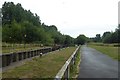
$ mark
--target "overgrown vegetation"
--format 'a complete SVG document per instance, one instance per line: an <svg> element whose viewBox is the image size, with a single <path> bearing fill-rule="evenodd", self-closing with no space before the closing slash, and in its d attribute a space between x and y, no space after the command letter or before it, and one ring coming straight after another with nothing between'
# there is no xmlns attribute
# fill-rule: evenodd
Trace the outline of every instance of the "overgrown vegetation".
<svg viewBox="0 0 120 80"><path fill-rule="evenodd" d="M35 58L31 61L27 62L23 65L7 71L5 72L3 72L2 77L5 78L34 78L32 79L37 78L54 78L56 75L58 71L59 71L66 61L71 55L74 51L75 51L76 47L70 47L59 51L53 52L45 56L43 56L39 58Z"/></svg>
<svg viewBox="0 0 120 80"><path fill-rule="evenodd" d="M72 80L73 78L77 78L79 73L79 69L80 59L81 54L80 56L80 47L76 56L75 65L72 66L70 73L70 79Z"/></svg>
<svg viewBox="0 0 120 80"><path fill-rule="evenodd" d="M119 59L120 55L118 52L118 47L113 47L115 46L107 44L105 45L95 44L97 45L93 44L89 44L89 47L95 48L97 50L103 53L104 54L108 55L108 56L112 57L112 58L120 61L120 57Z"/></svg>

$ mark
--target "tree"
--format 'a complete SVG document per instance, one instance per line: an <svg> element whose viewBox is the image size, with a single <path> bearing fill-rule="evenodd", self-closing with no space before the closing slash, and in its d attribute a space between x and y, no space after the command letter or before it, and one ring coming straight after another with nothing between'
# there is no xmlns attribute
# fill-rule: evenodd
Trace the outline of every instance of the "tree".
<svg viewBox="0 0 120 80"><path fill-rule="evenodd" d="M2 20L3 34L3 43L4 41L11 42L22 43L26 42L24 43L29 43L33 42L31 43L37 42L38 44L38 42L46 45L61 44L61 45L65 44L66 45L70 45L74 43L74 39L71 36L67 35L63 35L60 33L55 25L51 25L49 26L43 23L41 25L41 21L40 18L36 13L34 14L29 10L25 10L20 3L16 4L15 4L12 2L5 2L2 7L2 12L3 16Z"/></svg>
<svg viewBox="0 0 120 80"><path fill-rule="evenodd" d="M14 6L15 6L13 2L9 2L7 3L5 2L2 7L2 15L3 13L2 21L2 25L8 24L12 24L11 23L13 19L14 13Z"/></svg>
<svg viewBox="0 0 120 80"><path fill-rule="evenodd" d="M68 35L65 35L64 45L69 46L73 44L74 44L74 39Z"/></svg>
<svg viewBox="0 0 120 80"><path fill-rule="evenodd" d="M95 41L97 42L101 42L101 38L100 34L96 34Z"/></svg>
<svg viewBox="0 0 120 80"><path fill-rule="evenodd" d="M86 41L87 43L87 39L85 35L80 35L76 38L76 42L75 40L76 44L81 45L85 44Z"/></svg>
<svg viewBox="0 0 120 80"><path fill-rule="evenodd" d="M110 43L110 40L111 32L104 32L102 38L102 42L105 43Z"/></svg>

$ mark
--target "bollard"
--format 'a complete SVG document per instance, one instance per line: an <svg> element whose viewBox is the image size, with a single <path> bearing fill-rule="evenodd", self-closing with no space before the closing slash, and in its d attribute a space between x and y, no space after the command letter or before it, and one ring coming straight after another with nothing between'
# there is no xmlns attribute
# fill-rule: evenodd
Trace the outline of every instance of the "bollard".
<svg viewBox="0 0 120 80"><path fill-rule="evenodd" d="M42 57L42 53L40 53L40 57Z"/></svg>

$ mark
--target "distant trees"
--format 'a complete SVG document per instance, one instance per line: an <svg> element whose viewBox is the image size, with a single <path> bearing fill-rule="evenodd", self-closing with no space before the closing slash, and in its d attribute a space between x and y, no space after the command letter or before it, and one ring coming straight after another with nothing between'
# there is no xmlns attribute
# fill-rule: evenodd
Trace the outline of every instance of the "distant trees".
<svg viewBox="0 0 120 80"><path fill-rule="evenodd" d="M119 43L120 42L119 39L120 38L119 34L120 30L119 25L118 28L114 31L116 32L104 32L103 36L102 37L102 42L105 43Z"/></svg>
<svg viewBox="0 0 120 80"><path fill-rule="evenodd" d="M76 44L81 45L85 44L88 40L88 38L84 35L80 35L76 38L75 42Z"/></svg>
<svg viewBox="0 0 120 80"><path fill-rule="evenodd" d="M119 26L116 30L115 32L105 32L101 38L101 35L97 33L95 38L88 39L85 35L80 35L76 38L75 39L68 35L64 35L60 33L55 25L51 25L49 26L41 22L40 17L35 13L34 15L30 10L26 10L20 5L22 4L15 4L12 2L5 2L2 6L2 15L0 15L1 18L2 16L2 40L3 42L18 43L40 43L46 45L52 45L56 44L61 45L67 45L67 46L75 44L79 44L83 45L85 43L90 41L91 40L95 42L113 43L118 43L120 41L118 37L120 37L118 34L120 34L120 24Z"/></svg>
<svg viewBox="0 0 120 80"><path fill-rule="evenodd" d="M101 42L101 35L100 34L96 34L95 40L97 41L95 42Z"/></svg>
<svg viewBox="0 0 120 80"><path fill-rule="evenodd" d="M104 43L108 43L106 42L110 43L111 32L104 32L102 38L102 42Z"/></svg>
<svg viewBox="0 0 120 80"><path fill-rule="evenodd" d="M115 32L112 32L108 31L103 33L102 37L100 37L100 34L96 34L96 37L95 38L91 38L91 39L93 42L97 42L110 43L119 43L120 42L119 38L120 38L119 34L120 36L120 24L117 29L116 28Z"/></svg>

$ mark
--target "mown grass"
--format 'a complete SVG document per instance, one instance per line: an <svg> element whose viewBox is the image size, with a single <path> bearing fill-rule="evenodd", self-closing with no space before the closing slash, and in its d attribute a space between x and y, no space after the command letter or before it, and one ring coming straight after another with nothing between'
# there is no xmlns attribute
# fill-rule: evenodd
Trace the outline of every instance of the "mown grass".
<svg viewBox="0 0 120 80"><path fill-rule="evenodd" d="M118 43L113 43L111 44L98 42L97 43L93 42L92 42L90 43L89 44L89 45L93 45L100 46L104 46L115 47L113 46L118 45Z"/></svg>
<svg viewBox="0 0 120 80"><path fill-rule="evenodd" d="M80 56L80 47L76 56L75 65L74 64L70 72L70 79L72 80L73 78L77 78L78 74L79 74L79 70L80 58L81 54Z"/></svg>
<svg viewBox="0 0 120 80"><path fill-rule="evenodd" d="M99 51L113 58L114 59L119 60L120 62L120 57L119 59L120 55L118 52L118 47L108 46L104 46L92 45L87 45L90 47L94 48Z"/></svg>
<svg viewBox="0 0 120 80"><path fill-rule="evenodd" d="M39 58L35 58L32 60L28 62L27 62L23 65L7 71L2 73L2 77L5 78L54 78L55 76L64 64L66 61L71 55L74 51L75 51L76 47L68 47L70 48L66 48L66 49L54 52L51 53L45 56L43 56Z"/></svg>

